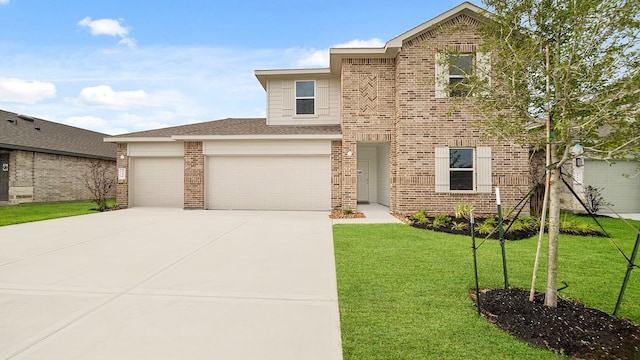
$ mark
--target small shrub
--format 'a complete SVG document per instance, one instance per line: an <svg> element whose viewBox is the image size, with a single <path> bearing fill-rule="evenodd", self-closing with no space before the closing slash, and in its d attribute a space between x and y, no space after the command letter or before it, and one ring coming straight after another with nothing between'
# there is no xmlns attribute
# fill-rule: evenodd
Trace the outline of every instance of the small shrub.
<svg viewBox="0 0 640 360"><path fill-rule="evenodd" d="M480 234L484 235L488 235L495 231L496 229L497 224L495 220L496 219L489 218L484 221L478 224L476 228L476 231Z"/></svg>
<svg viewBox="0 0 640 360"><path fill-rule="evenodd" d="M597 188L590 185L585 186L585 204L589 212L593 214L598 213L602 207L607 206L611 206L612 204L604 200L603 196L601 194L602 188Z"/></svg>
<svg viewBox="0 0 640 360"><path fill-rule="evenodd" d="M470 214L473 212L474 208L473 204L469 203L461 203L459 204L455 204L454 207L454 213L456 218L463 218L468 219L470 218Z"/></svg>
<svg viewBox="0 0 640 360"><path fill-rule="evenodd" d="M452 222L451 228L454 230L460 231L465 230L468 228L468 224L463 222L454 222L456 221Z"/></svg>
<svg viewBox="0 0 640 360"><path fill-rule="evenodd" d="M413 215L411 216L411 220L415 221L416 223L425 224L429 223L428 214L429 213L425 210L420 210Z"/></svg>
<svg viewBox="0 0 640 360"><path fill-rule="evenodd" d="M497 226L497 220L494 218L487 218L481 223L485 224L485 223L490 226L495 227Z"/></svg>
<svg viewBox="0 0 640 360"><path fill-rule="evenodd" d="M445 214L437 214L434 218L432 224L433 228L438 228L443 227L449 225L451 221L451 217Z"/></svg>
<svg viewBox="0 0 640 360"><path fill-rule="evenodd" d="M343 212L343 214L348 215L352 214L355 212L351 209L344 209Z"/></svg>
<svg viewBox="0 0 640 360"><path fill-rule="evenodd" d="M532 217L520 217L516 219L507 227L509 227L509 231L513 231L528 230L534 229L538 227L538 223L536 219Z"/></svg>
<svg viewBox="0 0 640 360"><path fill-rule="evenodd" d="M503 207L502 209L503 219L508 219L513 220L515 217L517 212L516 212L514 208Z"/></svg>
<svg viewBox="0 0 640 360"><path fill-rule="evenodd" d="M589 235L598 234L604 236L600 231L590 224L582 222L578 220L574 219L569 219L565 220L560 220L560 231L563 233L577 235Z"/></svg>

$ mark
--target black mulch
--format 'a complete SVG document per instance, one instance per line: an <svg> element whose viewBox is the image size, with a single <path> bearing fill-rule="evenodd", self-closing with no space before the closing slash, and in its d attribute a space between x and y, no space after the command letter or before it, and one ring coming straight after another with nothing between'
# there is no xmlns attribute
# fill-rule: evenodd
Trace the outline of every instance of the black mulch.
<svg viewBox="0 0 640 360"><path fill-rule="evenodd" d="M468 220L464 219L454 219L453 221L464 223L466 228L462 229L456 229L449 226L435 227L426 224L413 222L411 224L412 227L454 234L465 235L470 235L470 225ZM528 228L530 229L516 230L510 230L502 235L505 240L519 240L526 239L538 234L539 228ZM490 234L482 234L476 231L475 234L478 239L482 238L499 239L499 233L497 230ZM503 229L507 230L508 222L504 222ZM478 219L476 224L480 223L486 219ZM432 221L434 218L428 218Z"/></svg>
<svg viewBox="0 0 640 360"><path fill-rule="evenodd" d="M640 359L640 327L629 321L617 318L598 310L589 308L577 302L558 298L558 308L544 307L544 294L536 294L534 302L529 302L529 291L518 289L497 289L480 292L480 306L484 317L498 327L526 342L552 350L564 355L580 359ZM471 296L475 299L475 290Z"/></svg>

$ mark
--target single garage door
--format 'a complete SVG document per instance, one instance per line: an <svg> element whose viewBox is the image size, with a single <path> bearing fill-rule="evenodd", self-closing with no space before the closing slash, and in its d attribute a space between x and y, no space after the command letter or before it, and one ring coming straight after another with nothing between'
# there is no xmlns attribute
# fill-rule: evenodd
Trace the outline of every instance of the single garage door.
<svg viewBox="0 0 640 360"><path fill-rule="evenodd" d="M605 201L609 202L613 204L613 210L619 213L640 213L640 176L630 177L624 177L623 174L636 174L638 162L630 161L622 161L610 166L607 162L601 161L586 161L584 169L584 183L602 189L601 193ZM602 212L610 212L605 207Z"/></svg>
<svg viewBox="0 0 640 360"><path fill-rule="evenodd" d="M243 209L266 210L330 210L331 190L330 182L331 176L330 157L325 155L317 156L215 156L207 158L207 176L206 185L207 207L211 209Z"/></svg>
<svg viewBox="0 0 640 360"><path fill-rule="evenodd" d="M183 158L131 158L131 185L130 194L132 206L143 207L164 207L183 208L184 204L184 165Z"/></svg>

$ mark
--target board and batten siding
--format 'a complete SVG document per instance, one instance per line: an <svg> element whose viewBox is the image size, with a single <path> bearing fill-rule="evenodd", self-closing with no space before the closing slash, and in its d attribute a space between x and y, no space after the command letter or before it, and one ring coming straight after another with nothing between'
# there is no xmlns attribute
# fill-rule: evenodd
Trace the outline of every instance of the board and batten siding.
<svg viewBox="0 0 640 360"><path fill-rule="evenodd" d="M267 125L336 125L340 124L340 80L337 78L324 78L304 77L306 78L294 79L269 80L267 84ZM315 98L315 108L316 114L312 115L295 115L295 80L312 80L316 81Z"/></svg>

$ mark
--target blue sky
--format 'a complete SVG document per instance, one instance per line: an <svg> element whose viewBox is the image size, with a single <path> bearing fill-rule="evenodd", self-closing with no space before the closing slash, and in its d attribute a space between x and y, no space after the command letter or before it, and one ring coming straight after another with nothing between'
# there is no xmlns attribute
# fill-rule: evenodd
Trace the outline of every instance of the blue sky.
<svg viewBox="0 0 640 360"><path fill-rule="evenodd" d="M327 67L329 47L383 46L386 41L460 4L463 0L410 0L393 3L324 0L315 2L281 0L260 1L190 0L173 1L125 0L93 1L81 0L0 0L0 109L111 134L116 134L232 117L265 117L265 93L253 73L255 69L278 69Z"/></svg>

